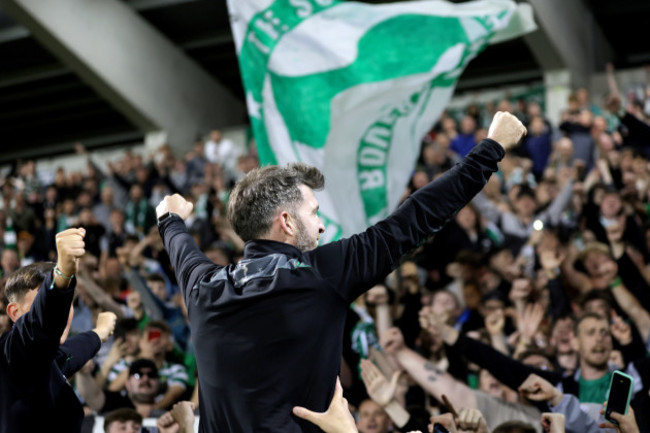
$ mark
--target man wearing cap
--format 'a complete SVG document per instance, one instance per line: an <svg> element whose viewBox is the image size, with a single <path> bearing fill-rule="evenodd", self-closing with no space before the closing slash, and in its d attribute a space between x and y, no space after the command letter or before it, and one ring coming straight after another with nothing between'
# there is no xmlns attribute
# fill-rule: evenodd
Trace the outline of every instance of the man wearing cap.
<svg viewBox="0 0 650 433"><path fill-rule="evenodd" d="M507 149L515 145L526 131L523 125L509 113L496 113L487 139L476 146L463 161L434 181L413 194L391 215L360 234L318 247L318 241L325 228L318 215L319 206L313 191L324 187L324 177L316 168L298 162L284 167L270 166L254 170L238 183L230 195L228 217L237 234L246 242L244 257L236 266L223 267L214 264L197 247L183 221L192 212L192 204L177 195L165 197L157 208L160 232L172 263L188 309L199 374L201 432L274 432L291 433L320 431L316 427L292 416L292 407L301 406L319 412L326 410L332 397L341 362L343 327L350 302L369 289L399 265L400 258L440 228L484 186Z"/></svg>
<svg viewBox="0 0 650 433"><path fill-rule="evenodd" d="M129 408L134 409L143 417L153 417L161 415L164 411L152 409L156 398L160 391L160 381L156 365L151 359L141 358L136 360L131 364L125 386L127 392L125 396L120 392L115 392L102 390L91 375L94 365L90 362L80 371L77 380L77 387L80 394L90 408L102 414L121 408Z"/></svg>
<svg viewBox="0 0 650 433"><path fill-rule="evenodd" d="M58 431L73 432L80 431L83 414L82 406L67 380L98 352L101 344L112 333L116 319L115 313L99 313L96 329L67 338L73 314L72 304L75 286L76 260L84 254L84 230L73 228L64 231L56 235L58 257L57 264L39 262L19 269L11 274L5 288L8 301L7 314L13 323L11 329L0 337L0 432L24 433L51 431L54 425Z"/></svg>

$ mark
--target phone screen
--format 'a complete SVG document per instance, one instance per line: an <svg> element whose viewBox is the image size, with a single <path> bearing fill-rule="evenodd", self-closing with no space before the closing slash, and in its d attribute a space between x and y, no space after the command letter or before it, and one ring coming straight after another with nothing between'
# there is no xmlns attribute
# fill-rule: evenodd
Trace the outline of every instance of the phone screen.
<svg viewBox="0 0 650 433"><path fill-rule="evenodd" d="M157 329L151 329L148 334L148 340L151 341L157 339L161 337L161 331Z"/></svg>
<svg viewBox="0 0 650 433"><path fill-rule="evenodd" d="M627 407L629 403L630 391L632 386L632 382L628 376L614 372L609 392L609 395L605 412L605 418L610 421L616 424L616 422L610 418L611 412L616 412L620 414L627 414Z"/></svg>

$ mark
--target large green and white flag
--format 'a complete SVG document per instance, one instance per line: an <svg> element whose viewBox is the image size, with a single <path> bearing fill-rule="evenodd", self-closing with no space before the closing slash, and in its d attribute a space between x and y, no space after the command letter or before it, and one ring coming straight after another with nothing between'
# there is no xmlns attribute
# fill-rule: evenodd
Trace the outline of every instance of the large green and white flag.
<svg viewBox="0 0 650 433"><path fill-rule="evenodd" d="M320 167L326 177L326 189L317 194L326 231L322 239L326 242L361 231L389 214L397 205L416 161L421 139L435 122L450 99L457 80L467 63L488 45L521 35L535 28L530 7L507 0L487 0L457 4L439 0L414 1L377 5L331 0L228 0L234 34L249 112L262 164L282 164L301 161Z"/></svg>

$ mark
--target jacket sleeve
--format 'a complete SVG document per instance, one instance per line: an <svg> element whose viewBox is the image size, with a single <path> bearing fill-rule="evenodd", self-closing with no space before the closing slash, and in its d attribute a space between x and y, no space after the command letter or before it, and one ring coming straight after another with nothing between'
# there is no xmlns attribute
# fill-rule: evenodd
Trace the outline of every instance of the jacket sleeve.
<svg viewBox="0 0 650 433"><path fill-rule="evenodd" d="M60 346L56 357L57 363L63 374L68 378L70 377L84 366L88 360L92 359L97 353L101 346L101 341L98 335L92 331L87 331L68 338L67 338L64 344Z"/></svg>
<svg viewBox="0 0 650 433"><path fill-rule="evenodd" d="M215 271L221 268L208 259L195 243L193 238L189 233L182 219L178 216L172 215L161 223L159 227L159 231L163 240L165 248L168 252L170 260L175 272L179 286L183 294L185 302L187 303L189 294L200 278L210 274Z"/></svg>
<svg viewBox="0 0 650 433"><path fill-rule="evenodd" d="M8 365L14 371L29 371L33 368L43 368L54 360L58 350L61 336L67 324L76 284L76 280L74 278L67 289L51 288L52 282L52 274L50 273L40 286L29 311L18 319L13 325L2 349Z"/></svg>
<svg viewBox="0 0 650 433"><path fill-rule="evenodd" d="M571 311L570 302L567 296L562 283L559 277L549 280L547 285L550 295L550 316L553 318L557 318Z"/></svg>
<svg viewBox="0 0 650 433"><path fill-rule="evenodd" d="M556 373L543 370L528 366L500 352L478 340L475 340L464 335L460 335L455 345L451 347L445 346L449 349L461 353L470 361L489 371L497 380L515 391L526 379L529 375L534 373L555 385L561 381L561 375Z"/></svg>
<svg viewBox="0 0 650 433"><path fill-rule="evenodd" d="M307 257L313 267L348 301L353 300L398 266L401 257L440 229L484 187L492 173L498 170L497 162L503 158L505 151L497 142L486 138L480 143L459 163L443 175L411 195L397 210L384 220L370 227L364 232L342 240L328 244L307 253Z"/></svg>
<svg viewBox="0 0 650 433"><path fill-rule="evenodd" d="M567 432L574 432L595 433L604 432L592 418L585 412L581 410L578 398L569 394L565 394L561 402L556 407L549 407L553 413L562 413L565 417L565 427Z"/></svg>

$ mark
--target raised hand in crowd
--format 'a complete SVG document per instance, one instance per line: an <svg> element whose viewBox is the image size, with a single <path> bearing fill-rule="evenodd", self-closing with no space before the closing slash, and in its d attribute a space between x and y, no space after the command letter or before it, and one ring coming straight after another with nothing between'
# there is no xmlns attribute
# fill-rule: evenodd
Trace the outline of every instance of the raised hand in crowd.
<svg viewBox="0 0 650 433"><path fill-rule="evenodd" d="M329 407L326 412L318 413L299 406L293 407L293 414L298 417L308 421L316 425L326 433L357 433L358 431L353 417L349 409L347 400L343 396L343 390L339 379L337 378L335 392Z"/></svg>
<svg viewBox="0 0 650 433"><path fill-rule="evenodd" d="M367 302L376 306L379 305L387 305L389 301L388 293L387 288L383 285L376 285L367 292L366 297Z"/></svg>
<svg viewBox="0 0 650 433"><path fill-rule="evenodd" d="M505 354L509 355L509 351L506 342L506 337L504 333L505 321L505 315L503 309L497 309L490 312L485 318L485 328L489 334L492 346L499 351Z"/></svg>
<svg viewBox="0 0 650 433"><path fill-rule="evenodd" d="M368 394L372 400L385 410L395 426L400 427L406 425L410 419L410 415L398 401L396 397L398 387L398 383L403 371L395 371L392 376L390 382L387 379L379 369L370 360L364 359L361 362L361 369L362 379Z"/></svg>
<svg viewBox="0 0 650 433"><path fill-rule="evenodd" d="M541 419L541 423L544 433L565 433L565 416L560 413L551 413L547 412L542 414Z"/></svg>
<svg viewBox="0 0 650 433"><path fill-rule="evenodd" d="M517 328L519 335L518 345L517 349L521 348L525 349L529 346L534 343L536 334L539 330L539 326L544 318L544 307L538 302L534 303L528 303L521 312L519 309L516 313L517 315Z"/></svg>
<svg viewBox="0 0 650 433"><path fill-rule="evenodd" d="M398 371L394 372L389 382L374 364L370 361L366 359L361 359L361 372L362 378L369 396L380 406L385 407L395 399L395 395L399 378L402 372Z"/></svg>
<svg viewBox="0 0 650 433"><path fill-rule="evenodd" d="M489 433L485 419L482 413L478 409L472 408L463 408L458 412L458 417L455 421L460 432Z"/></svg>
<svg viewBox="0 0 650 433"><path fill-rule="evenodd" d="M505 318L504 313L502 309L498 309L491 312L485 317L485 327L487 331L490 336L503 336L505 322Z"/></svg>
<svg viewBox="0 0 650 433"><path fill-rule="evenodd" d="M140 292L135 291L131 291L127 296L126 301L127 305L132 311L136 320L141 320L145 313Z"/></svg>
<svg viewBox="0 0 650 433"><path fill-rule="evenodd" d="M454 417L450 412L445 414L431 417L431 424L429 429L430 433L434 433L436 424L440 424L443 427L450 433L458 433L457 426Z"/></svg>
<svg viewBox="0 0 650 433"><path fill-rule="evenodd" d="M388 302L389 302L388 289L383 284L378 284L369 290L366 295L365 301L368 306L375 306L375 326L378 336L382 336L387 330L393 326L393 318L391 314L391 308Z"/></svg>
<svg viewBox="0 0 650 433"><path fill-rule="evenodd" d="M103 388L112 367L121 359L127 356L129 344L123 337L116 337L114 340L108 354L101 365L100 371L96 374L95 379L97 385Z"/></svg>
<svg viewBox="0 0 650 433"><path fill-rule="evenodd" d="M194 414L195 406L192 402L186 401L182 401L177 403L173 406L172 410L165 413L158 418L156 425L160 433L190 433L194 432L195 415Z"/></svg>
<svg viewBox="0 0 650 433"><path fill-rule="evenodd" d="M542 249L539 255L540 263L542 267L547 278L551 279L559 277L559 271L562 264L566 257L564 253L557 252L549 249Z"/></svg>
<svg viewBox="0 0 650 433"><path fill-rule="evenodd" d="M432 307L423 307L419 313L419 320L421 328L435 336L440 336L446 344L453 345L457 341L459 334L457 330L447 324L447 318L445 314L436 314Z"/></svg>
<svg viewBox="0 0 650 433"><path fill-rule="evenodd" d="M548 402L551 406L558 406L562 400L563 396L562 392L551 384L550 382L535 374L531 374L520 386L518 390L521 396L529 400L539 402L544 401Z"/></svg>
<svg viewBox="0 0 650 433"><path fill-rule="evenodd" d="M385 349L388 354L393 354L404 348L405 344L403 335L399 328L394 327L389 329L386 333L380 337L380 345Z"/></svg>
<svg viewBox="0 0 650 433"><path fill-rule="evenodd" d="M102 342L107 341L108 337L113 334L117 318L116 314L112 312L102 312L97 316L96 326L93 330L99 337Z"/></svg>
<svg viewBox="0 0 650 433"><path fill-rule="evenodd" d="M522 310L530 296L533 288L531 283L529 279L523 278L518 278L513 281L511 289L509 293L509 298L514 305L517 310Z"/></svg>
<svg viewBox="0 0 650 433"><path fill-rule="evenodd" d="M634 411L632 407L628 407L628 413L624 415L616 412L611 412L610 417L618 423L618 426L610 422L604 422L599 424L599 428L606 428L615 429L621 433L640 433L640 431L636 419ZM605 411L602 409L600 413L603 415Z"/></svg>
<svg viewBox="0 0 650 433"><path fill-rule="evenodd" d="M618 341L621 346L625 346L631 343L633 339L632 334L632 329L630 325L612 309L611 314L611 320L610 329L612 336Z"/></svg>

